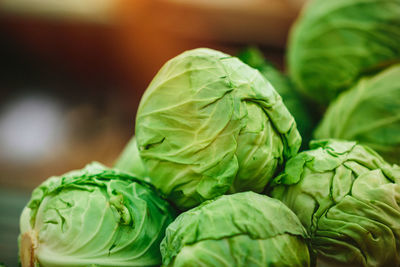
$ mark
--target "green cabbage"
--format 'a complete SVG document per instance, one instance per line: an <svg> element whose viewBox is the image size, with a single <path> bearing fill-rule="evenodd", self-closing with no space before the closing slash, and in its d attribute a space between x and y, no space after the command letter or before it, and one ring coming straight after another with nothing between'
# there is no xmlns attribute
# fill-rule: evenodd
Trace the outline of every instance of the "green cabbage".
<svg viewBox="0 0 400 267"><path fill-rule="evenodd" d="M133 136L129 141L120 155L114 164L114 168L130 173L134 176L143 180L149 181L148 174L147 170L143 163L139 153L135 136Z"/></svg>
<svg viewBox="0 0 400 267"><path fill-rule="evenodd" d="M51 177L34 190L31 199L21 215L20 224L20 253L22 266L32 266L29 262L37 266L45 267L98 266L158 266L161 262L161 256L159 248L166 227L174 218L174 213L167 202L161 199L151 187L127 174L116 170L108 169L98 163L92 163L82 170L70 172L58 177Z"/></svg>
<svg viewBox="0 0 400 267"><path fill-rule="evenodd" d="M163 265L176 267L191 266L244 266L310 266L310 255L307 244L308 238L305 230L296 216L281 202L271 198L251 192L244 192L231 195L225 195L213 200L206 201L199 206L183 213L167 228L165 237L161 244L161 251L163 258Z"/></svg>
<svg viewBox="0 0 400 267"><path fill-rule="evenodd" d="M295 119L297 127L302 137L302 145L305 147L311 139L312 131L314 124L313 119L307 107L307 104L295 89L294 86L288 77L280 72L269 62L265 59L262 53L257 49L252 47L242 50L237 57L250 66L260 71L261 74L271 83L274 88L280 95L284 103Z"/></svg>
<svg viewBox="0 0 400 267"><path fill-rule="evenodd" d="M350 141L321 140L310 143L312 150L303 152L294 157L287 162L284 172L274 180L276 187L272 190L271 195L285 203L288 207L294 211L311 236L312 246L322 259L359 266L400 266L400 167L386 163L376 152L369 148Z"/></svg>
<svg viewBox="0 0 400 267"><path fill-rule="evenodd" d="M286 159L296 154L301 143L301 138L296 128L295 121L282 102L281 98L271 85L262 76L258 71L243 63L239 59L217 51L203 48L187 51L167 62L155 77L142 97L137 114L136 123L136 136L140 154L149 172L151 182L165 194L181 209L186 209L197 205L203 201L223 194L250 190L261 192Z"/></svg>
<svg viewBox="0 0 400 267"><path fill-rule="evenodd" d="M362 75L396 62L400 62L400 0L311 0L306 6L296 23L290 35L288 49L288 65L290 74L297 86L310 97L321 102L326 103L336 97L338 93L351 87Z"/></svg>
<svg viewBox="0 0 400 267"><path fill-rule="evenodd" d="M315 133L315 138L334 138L350 140L355 140L372 148L382 155L386 160L395 163L400 163L400 63L389 68L374 76L361 79L353 88L341 94L329 107L323 119Z"/></svg>

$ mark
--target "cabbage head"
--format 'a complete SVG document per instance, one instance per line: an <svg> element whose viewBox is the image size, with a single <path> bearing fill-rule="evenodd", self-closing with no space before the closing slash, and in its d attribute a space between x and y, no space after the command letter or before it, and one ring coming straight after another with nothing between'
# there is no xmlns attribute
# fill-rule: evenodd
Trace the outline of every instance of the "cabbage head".
<svg viewBox="0 0 400 267"><path fill-rule="evenodd" d="M261 51L254 47L250 47L241 51L238 56L243 62L256 69L269 81L282 98L283 102L295 119L297 127L302 137L302 147L308 144L311 139L314 122L306 102L294 87L294 85L289 78L278 70L268 61L264 57Z"/></svg>
<svg viewBox="0 0 400 267"><path fill-rule="evenodd" d="M301 144L301 138L296 128L295 121L270 83L266 81L258 71L245 64L237 58L211 49L201 48L185 52L167 62L154 78L141 99L136 118L136 135L139 151L147 169L152 183L182 210L193 207L204 201L226 193L251 190L261 192L286 159L296 154Z"/></svg>
<svg viewBox="0 0 400 267"><path fill-rule="evenodd" d="M311 150L302 152L288 161L282 174L275 179L276 186L270 195L284 202L288 207L294 211L311 236L312 247L323 261L334 262L341 265L346 264L353 266L400 266L400 167L386 163L376 152L369 148L350 141L320 140L311 143Z"/></svg>
<svg viewBox="0 0 400 267"><path fill-rule="evenodd" d="M161 256L159 246L164 235L166 226L174 219L174 213L167 202L159 197L152 187L141 181L137 180L130 175L111 169L106 168L98 163L92 163L81 170L70 172L58 177L51 177L33 191L31 199L21 215L19 245L22 266L61 267L82 266L158 266L161 262Z"/></svg>
<svg viewBox="0 0 400 267"><path fill-rule="evenodd" d="M307 244L308 238L306 231L294 213L279 201L253 192L244 192L235 194L221 196L216 199L204 202L199 206L183 213L167 228L165 237L161 244L161 251L163 258L163 266L177 267L190 266L211 266L218 267L235 266L239 267L256 266L262 267L267 266L310 266L310 255Z"/></svg>
<svg viewBox="0 0 400 267"><path fill-rule="evenodd" d="M291 32L288 47L288 65L290 74L294 81L301 91L311 98L323 103L328 103L337 96L339 92L346 90L352 86L359 78L367 73L374 72L396 62L400 62L400 0L310 0L306 5Z"/></svg>
<svg viewBox="0 0 400 267"><path fill-rule="evenodd" d="M139 153L135 135L129 141L116 161L114 165L114 168L130 173L137 178L144 180L149 181L147 170L143 163Z"/></svg>
<svg viewBox="0 0 400 267"><path fill-rule="evenodd" d="M376 151L388 161L394 163L400 164L400 63L389 68L374 76L361 79L354 87L347 91L342 93L329 107L322 121L315 132L315 137L320 139L325 138L333 138L351 140L355 140L370 147Z"/></svg>

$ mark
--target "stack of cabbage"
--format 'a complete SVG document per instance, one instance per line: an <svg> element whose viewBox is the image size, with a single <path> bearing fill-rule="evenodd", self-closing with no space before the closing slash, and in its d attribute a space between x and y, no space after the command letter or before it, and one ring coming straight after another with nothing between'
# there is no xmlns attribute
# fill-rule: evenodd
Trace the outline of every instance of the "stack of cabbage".
<svg viewBox="0 0 400 267"><path fill-rule="evenodd" d="M132 138L112 169L93 163L81 170L50 178L35 190L21 217L20 255L22 266L215 266L368 266L400 266L400 167L392 164L400 161L400 0L311 0L306 6L291 32L288 58L289 76L281 75L254 49L242 52L238 58L213 50L204 48L187 51L167 62L154 78L141 99L136 119L136 136ZM300 153L301 135L310 140L314 118L310 114L310 103L303 102L308 97L314 111L330 104L314 134L315 140Z"/></svg>
<svg viewBox="0 0 400 267"><path fill-rule="evenodd" d="M375 149L387 160L393 163L400 163L400 28L400 0L337 0L333 1L319 0L311 0L305 7L292 30L288 47L288 68L291 76L300 91L312 99L324 105L331 103L318 129L315 133L315 138L335 138L351 140L356 140Z"/></svg>
<svg viewBox="0 0 400 267"><path fill-rule="evenodd" d="M400 266L399 205L400 201L399 188L400 168L396 165L392 166L380 157L392 163L400 163L400 0L311 0L306 5L291 32L288 48L288 67L290 76L299 91L320 105L328 108L314 134L314 138L321 139L310 144L311 150L300 153L288 161L283 172L275 179L271 195L281 200L296 213L311 236L312 246L322 260L340 265L363 266ZM332 140L320 140L326 138L354 140L360 143ZM377 155L371 148L379 152L382 156Z"/></svg>
<svg viewBox="0 0 400 267"><path fill-rule="evenodd" d="M168 61L154 78L141 100L136 119L136 138L132 139L116 163L116 169L109 169L97 163L90 164L84 169L48 179L34 191L31 199L21 217L20 255L22 266L156 266L161 264L171 266L310 266L312 254L309 250L309 235L294 213L281 202L261 194L271 184L272 180L288 159L296 155L301 144L301 138L294 119L271 84L257 71L236 58L214 50L204 48L188 51ZM183 213L172 223L174 213L164 197Z"/></svg>

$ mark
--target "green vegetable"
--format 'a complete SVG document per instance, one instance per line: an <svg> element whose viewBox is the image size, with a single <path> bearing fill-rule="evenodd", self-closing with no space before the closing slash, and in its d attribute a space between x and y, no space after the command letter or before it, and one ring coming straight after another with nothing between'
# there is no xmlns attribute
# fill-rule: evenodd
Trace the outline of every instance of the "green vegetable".
<svg viewBox="0 0 400 267"><path fill-rule="evenodd" d="M151 186L125 173L106 168L98 163L92 163L81 170L70 172L58 177L51 177L34 190L31 199L21 215L20 224L20 254L22 266L60 267L69 266L158 266L161 262L159 247L166 227L173 219L173 212L167 202L161 199Z"/></svg>
<svg viewBox="0 0 400 267"><path fill-rule="evenodd" d="M146 168L143 163L140 157L135 136L133 136L128 143L115 163L114 168L130 173L134 176L143 180L149 181L148 174Z"/></svg>
<svg viewBox="0 0 400 267"><path fill-rule="evenodd" d="M303 10L290 35L288 49L288 65L290 74L297 86L309 97L323 103L327 103L336 97L338 93L351 87L359 78L367 73L375 71L396 62L400 62L400 0L336 0L332 1L322 0L311 0Z"/></svg>
<svg viewBox="0 0 400 267"><path fill-rule="evenodd" d="M288 207L294 211L311 236L312 246L322 259L327 259L340 263L352 264L356 266L400 266L400 260L400 167L386 163L376 152L369 148L350 141L321 140L310 143L312 150L303 152L294 157L287 162L284 172L273 181L277 185L272 191L271 195L285 203Z"/></svg>
<svg viewBox="0 0 400 267"><path fill-rule="evenodd" d="M181 209L186 209L197 205L205 200L227 193L250 190L261 192L286 159L296 154L301 143L301 138L296 128L295 121L282 102L281 98L271 85L262 76L258 71L243 63L239 59L217 51L203 48L188 51L167 62L155 77L142 97L137 114L136 123L136 134L139 151L151 178L151 182L165 194Z"/></svg>
<svg viewBox="0 0 400 267"><path fill-rule="evenodd" d="M361 143L369 146L381 154L387 160L394 163L400 163L400 63L374 76L362 79L351 89L341 94L338 99L330 105L323 119L315 133L315 138L334 138L359 141Z"/></svg>
<svg viewBox="0 0 400 267"><path fill-rule="evenodd" d="M313 120L304 100L295 89L294 86L288 77L277 70L271 63L266 60L261 52L256 48L248 48L241 51L238 56L243 62L256 69L269 81L282 98L285 105L294 117L296 122L297 127L302 137L302 141L303 147L310 142L313 126Z"/></svg>
<svg viewBox="0 0 400 267"><path fill-rule="evenodd" d="M165 237L161 244L161 251L163 258L163 265L176 267L185 266L269 266L310 266L310 255L307 244L307 234L295 214L279 201L253 192L246 192L230 195L225 195L213 200L206 201L199 206L183 213L167 228Z"/></svg>

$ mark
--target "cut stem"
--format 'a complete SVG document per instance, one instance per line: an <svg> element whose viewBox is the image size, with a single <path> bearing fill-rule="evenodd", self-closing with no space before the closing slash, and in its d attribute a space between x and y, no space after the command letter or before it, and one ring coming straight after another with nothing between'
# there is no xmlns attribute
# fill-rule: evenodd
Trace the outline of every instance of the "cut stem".
<svg viewBox="0 0 400 267"><path fill-rule="evenodd" d="M21 266L24 267L35 267L36 263L36 258L35 251L37 247L37 235L35 231L28 231L23 234L21 238L20 248L20 252Z"/></svg>

